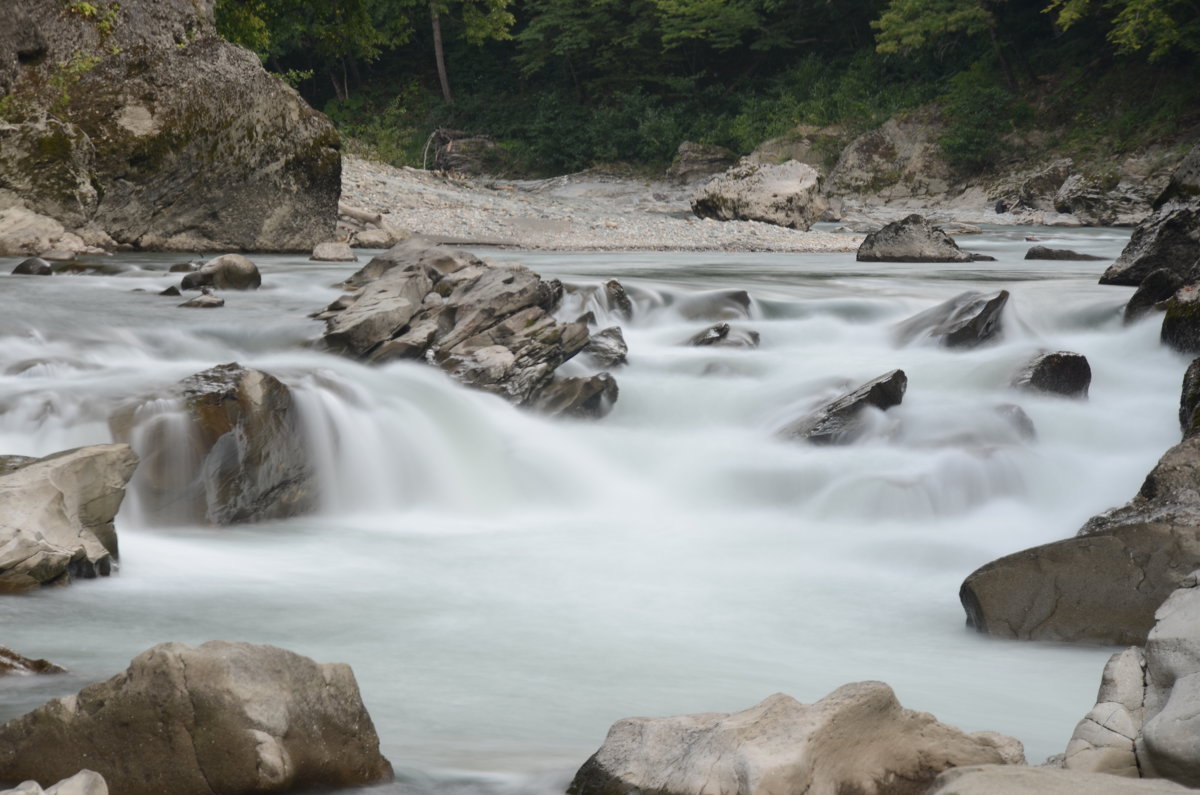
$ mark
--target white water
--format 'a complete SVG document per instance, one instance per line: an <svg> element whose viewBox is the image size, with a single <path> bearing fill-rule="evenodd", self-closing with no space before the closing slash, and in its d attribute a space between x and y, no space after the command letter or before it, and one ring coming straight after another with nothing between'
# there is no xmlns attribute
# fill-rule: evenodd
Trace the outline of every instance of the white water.
<svg viewBox="0 0 1200 795"><path fill-rule="evenodd" d="M1130 498L1153 463L1179 437L1175 416L1184 360L1159 346L1155 321L1124 327L1119 314L1131 291L1095 284L1104 263L1024 262L1024 229L1006 229L959 241L1000 261L954 266L855 263L853 255L485 253L578 285L621 279L640 310L624 327L631 363L615 372L622 392L613 414L598 423L549 421L459 387L420 363L369 368L306 348L322 327L305 317L337 296L329 285L353 269L276 256L257 256L266 286L255 294L227 294L224 310L192 312L153 294L176 280L169 255L114 258L137 266L119 276L0 277L0 452L38 455L110 439L105 418L120 402L214 365L234 360L275 373L297 389L326 487L319 516L228 529L147 527L130 499L118 519L123 559L116 576L0 600L0 643L69 666L69 677L0 680L0 720L114 674L153 643L221 638L276 644L324 661L350 662L398 778L392 793L557 793L620 716L739 710L779 690L812 702L845 682L876 678L892 684L903 703L968 730L994 729L1020 738L1033 762L1063 750L1076 721L1091 708L1108 649L997 641L967 631L956 594L962 579L980 564L1023 547L1067 537L1090 515ZM772 431L818 402L898 366L910 379L904 404L878 418L878 434L851 448L820 448L777 441ZM892 345L892 325L966 289L1012 291L1002 343L968 352ZM745 288L753 298L750 318L733 322L763 335L758 350L688 348L678 344L709 324L683 317L695 293ZM1084 402L1015 393L1005 386L1016 368L1040 349L1081 351L1094 369L1091 398ZM1116 257L1127 235L1112 230L1036 230L1046 243ZM993 409L1019 402L1039 434L1026 443Z"/></svg>

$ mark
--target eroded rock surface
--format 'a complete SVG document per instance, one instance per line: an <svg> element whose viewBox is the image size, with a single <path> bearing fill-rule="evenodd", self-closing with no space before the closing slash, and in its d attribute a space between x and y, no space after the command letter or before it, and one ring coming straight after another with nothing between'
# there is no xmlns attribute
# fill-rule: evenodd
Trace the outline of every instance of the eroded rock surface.
<svg viewBox="0 0 1200 795"><path fill-rule="evenodd" d="M901 403L907 386L907 378L903 370L895 370L876 378L826 404L779 431L779 437L791 440L803 440L816 444L848 444L861 437L868 427L863 414L871 409L883 411Z"/></svg>
<svg viewBox="0 0 1200 795"><path fill-rule="evenodd" d="M896 339L901 344L909 344L920 339L933 339L944 347L957 348L974 348L995 338L1002 332L1002 313L1009 297L1008 291L1001 290L996 293L986 294L970 291L961 294L900 323L896 328Z"/></svg>
<svg viewBox="0 0 1200 795"><path fill-rule="evenodd" d="M805 231L827 211L828 205L822 193L822 178L817 170L803 163L790 161L777 165L744 164L733 168L708 182L698 190L691 203L692 210L699 217L726 221L731 220L759 221Z"/></svg>
<svg viewBox="0 0 1200 795"><path fill-rule="evenodd" d="M911 214L904 218L890 223L877 231L868 234L858 249L856 256L857 261L874 262L968 262L993 258L986 256L963 251L943 229L934 225L921 215Z"/></svg>
<svg viewBox="0 0 1200 795"><path fill-rule="evenodd" d="M45 659L32 659L24 656L6 647L0 646L0 675L9 674L52 674L65 672L64 668Z"/></svg>
<svg viewBox="0 0 1200 795"><path fill-rule="evenodd" d="M1059 351L1038 355L1025 365L1013 380L1013 385L1018 388L1076 398L1087 398L1092 376L1090 365L1084 355L1072 352Z"/></svg>

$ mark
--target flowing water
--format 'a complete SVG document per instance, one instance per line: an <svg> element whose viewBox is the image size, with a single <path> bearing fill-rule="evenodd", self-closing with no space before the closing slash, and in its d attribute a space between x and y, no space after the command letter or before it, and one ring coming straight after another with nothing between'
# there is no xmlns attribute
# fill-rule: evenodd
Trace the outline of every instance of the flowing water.
<svg viewBox="0 0 1200 795"><path fill-rule="evenodd" d="M131 658L158 642L226 639L275 644L323 661L351 663L398 780L386 793L558 793L621 716L740 710L778 691L813 702L843 683L868 679L888 681L903 703L968 730L997 730L1021 739L1032 762L1063 750L1076 721L1091 708L1108 649L992 640L966 629L956 593L964 576L997 556L1071 535L1090 515L1130 499L1155 460L1178 439L1176 411L1184 360L1159 345L1157 322L1122 325L1120 312L1131 290L1095 284L1106 262L1025 262L1023 235L1037 233L1045 243L1115 257L1128 237L1124 231L1006 228L959 241L999 260L965 265L865 264L846 254L479 252L585 288L618 277L635 300L635 319L622 323L581 290L569 293L565 316L596 310L601 325L622 324L630 350L615 410L601 422L547 420L461 387L421 363L371 368L312 349L322 326L306 317L339 294L330 286L356 266L311 263L302 257L258 256L265 287L256 293L229 293L223 310L190 311L155 293L177 280L170 255L113 256L124 272L47 278L0 276L0 452L39 455L111 439L106 420L115 405L229 360L267 370L295 388L324 488L318 515L232 528L152 526L131 493L117 519L123 559L114 577L0 599L0 643L68 666L69 676L0 680L0 720L123 670ZM910 378L904 404L874 418L871 435L854 446L833 449L779 441L773 432L823 400L896 367ZM968 352L893 343L894 324L964 290L1010 290L1003 341ZM1090 400L1078 401L1013 392L1007 384L1022 362L1043 349L1085 353L1094 371ZM730 322L762 334L755 350L686 347L680 343L710 324L696 307L730 288L750 292L750 310ZM1018 402L1036 426L1036 440L1026 440L995 406Z"/></svg>

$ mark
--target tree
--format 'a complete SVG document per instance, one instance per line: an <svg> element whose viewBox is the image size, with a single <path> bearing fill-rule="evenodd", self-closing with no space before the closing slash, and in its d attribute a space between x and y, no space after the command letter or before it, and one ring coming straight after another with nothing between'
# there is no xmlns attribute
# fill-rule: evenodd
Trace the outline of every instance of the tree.
<svg viewBox="0 0 1200 795"><path fill-rule="evenodd" d="M905 53L924 49L931 46L934 41L954 34L972 36L986 33L1010 88L1016 89L1018 82L998 34L997 12L1008 0L891 0L886 10L872 25L877 31L877 50L882 53Z"/></svg>
<svg viewBox="0 0 1200 795"><path fill-rule="evenodd" d="M1055 14L1055 22L1061 29L1068 29L1086 17L1097 14L1111 14L1112 18L1106 38L1121 53L1132 53L1145 51L1148 61L1157 61L1172 53L1200 54L1200 6L1192 0L1085 0L1052 0L1044 11Z"/></svg>
<svg viewBox="0 0 1200 795"><path fill-rule="evenodd" d="M480 45L489 40L503 40L512 38L510 31L516 19L508 9L510 0L459 0L455 3L448 0L430 0L429 4L436 65L444 101L448 104L454 104L444 53L441 19L453 10L458 10L463 30L463 39L474 45Z"/></svg>

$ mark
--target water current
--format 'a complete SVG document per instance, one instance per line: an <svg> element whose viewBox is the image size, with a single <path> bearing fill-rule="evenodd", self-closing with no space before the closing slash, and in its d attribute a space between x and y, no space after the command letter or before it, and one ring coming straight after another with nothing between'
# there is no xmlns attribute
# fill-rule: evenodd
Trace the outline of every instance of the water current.
<svg viewBox="0 0 1200 795"><path fill-rule="evenodd" d="M1105 262L1025 262L1025 238L1114 258L1127 240L1127 231L994 228L959 241L998 260L957 266L856 262L852 254L668 253L560 253L478 250L586 288L617 277L635 300L635 317L624 323L578 290L568 295L567 317L592 308L603 325L622 324L630 351L614 412L599 422L548 420L463 388L419 362L369 368L312 348L322 326L306 317L339 295L333 284L358 266L310 262L302 256L256 256L265 284L255 293L228 293L220 310L188 310L155 293L178 280L165 270L180 256L137 254L94 260L114 272L48 278L0 276L0 453L35 455L111 440L106 420L115 405L217 364L233 361L275 373L299 394L324 484L320 513L303 518L228 528L156 526L140 518L136 493L117 516L123 558L115 576L0 599L0 641L29 656L49 658L71 669L68 676L0 679L0 721L123 670L134 656L160 641L246 640L352 665L398 780L382 793L558 793L621 716L741 710L777 691L814 702L846 681L888 681L903 704L968 730L996 730L1020 738L1034 763L1063 750L1075 724L1092 706L1108 649L988 639L966 628L956 593L966 574L1000 555L1072 535L1089 516L1130 499L1155 460L1178 439L1176 411L1184 359L1159 345L1157 322L1121 323L1130 290L1096 284ZM871 436L851 447L817 447L778 440L773 432L824 399L897 367L910 381L903 405L877 417ZM1000 342L965 352L892 341L895 324L964 290L1011 291ZM1083 352L1094 372L1088 401L1015 393L1008 382L1023 362L1043 349ZM752 305L729 322L762 334L758 349L695 348L680 344L715 320L695 307L722 290L748 290ZM1036 440L1024 439L994 408L1018 402L1036 426Z"/></svg>

